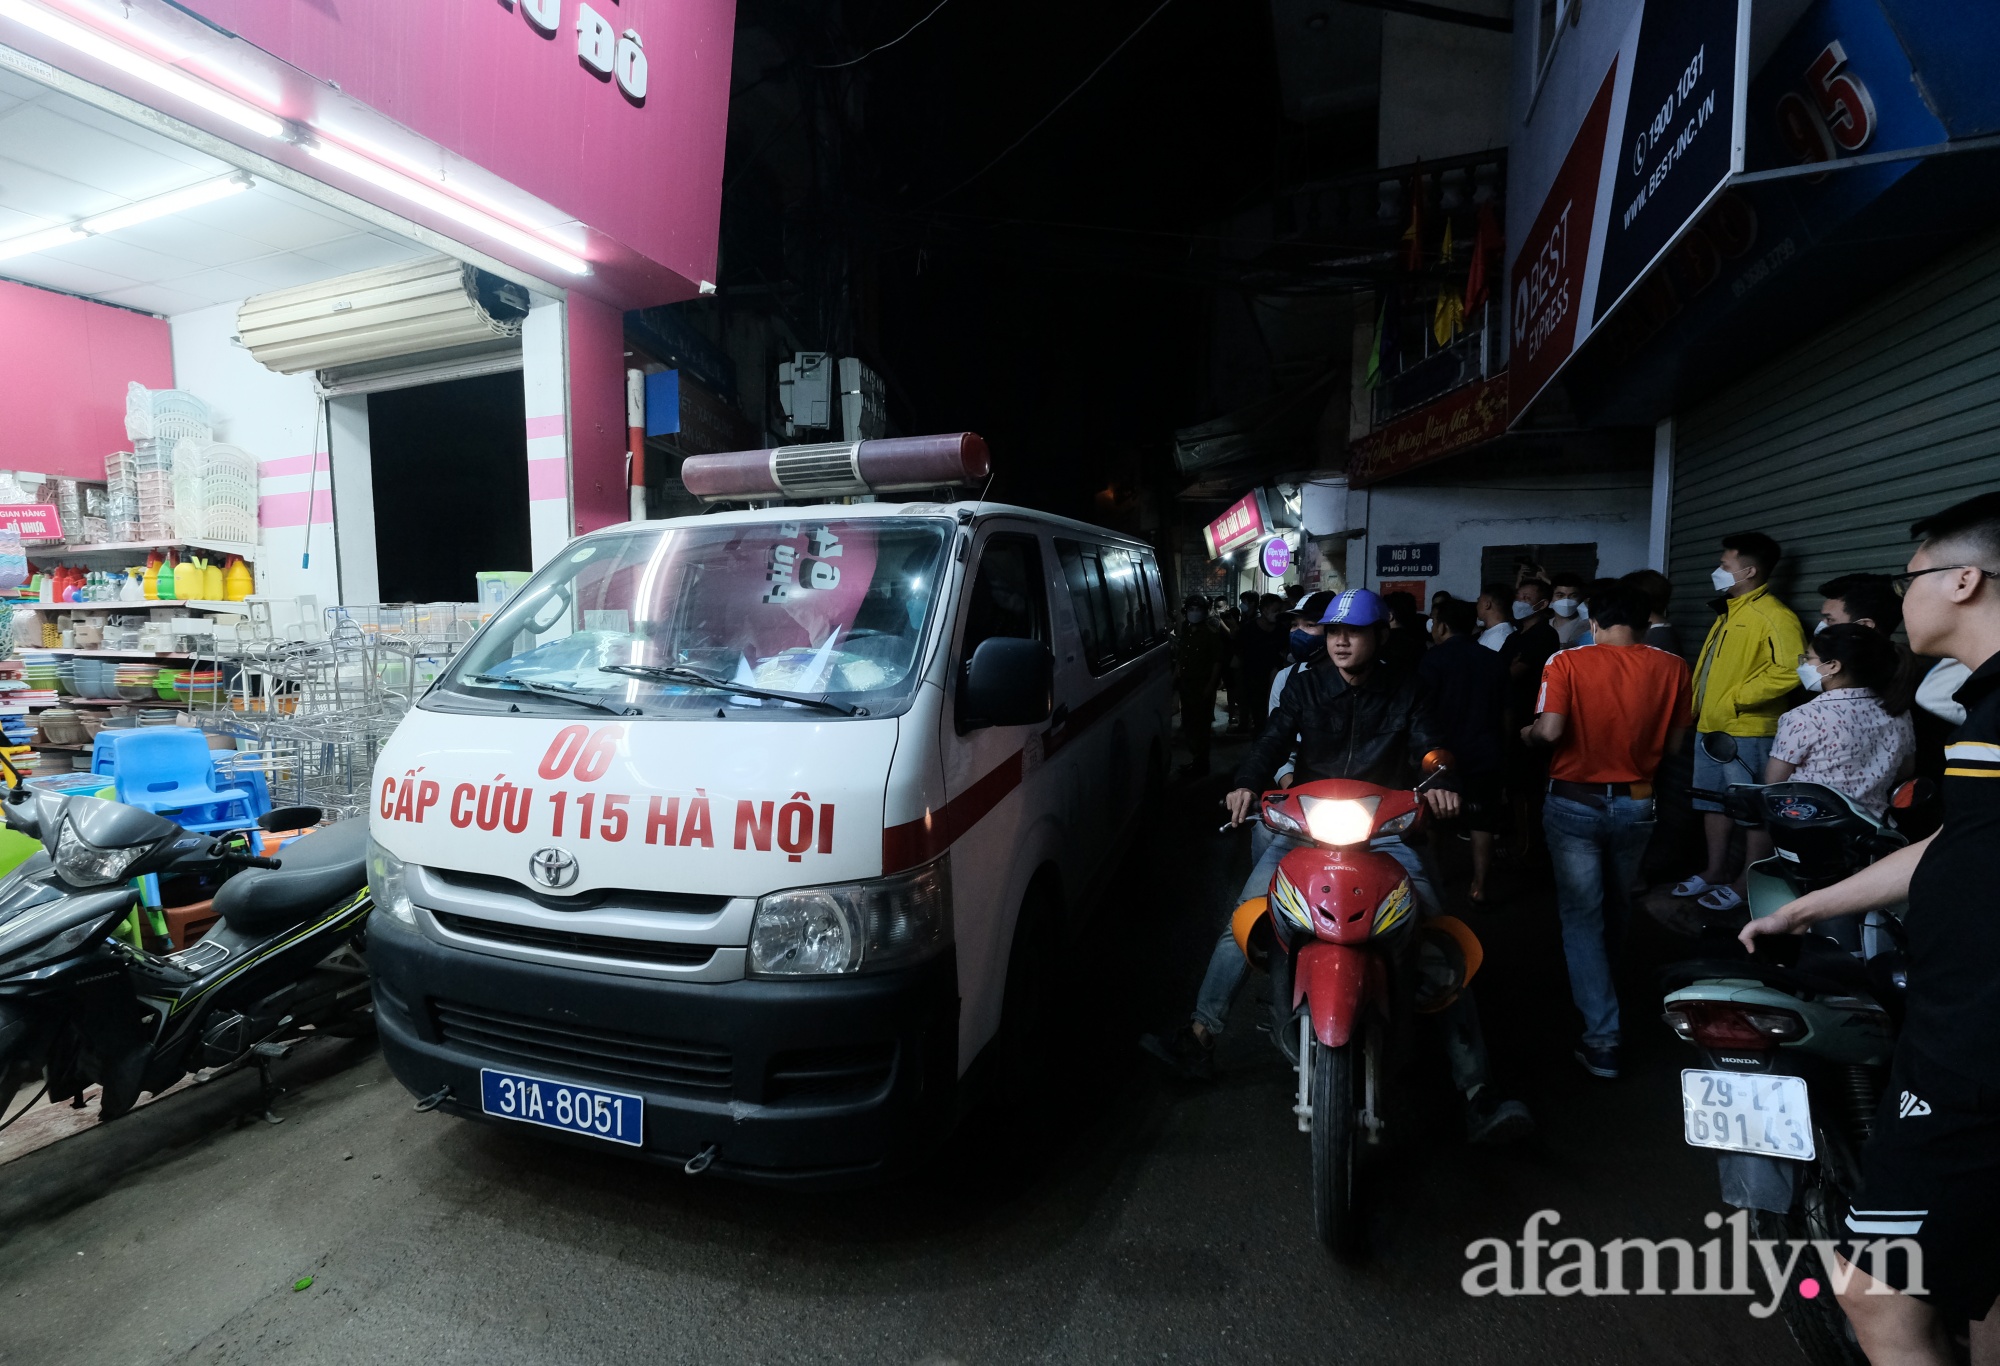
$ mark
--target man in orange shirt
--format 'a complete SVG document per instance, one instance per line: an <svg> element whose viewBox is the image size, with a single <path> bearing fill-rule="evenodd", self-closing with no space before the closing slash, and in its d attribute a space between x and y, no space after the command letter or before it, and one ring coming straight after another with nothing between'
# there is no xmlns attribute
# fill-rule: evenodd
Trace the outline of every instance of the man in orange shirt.
<svg viewBox="0 0 2000 1366"><path fill-rule="evenodd" d="M1602 580L1589 588L1589 611L1595 645L1557 652L1544 667L1534 722L1521 732L1524 743L1553 749L1543 823L1557 882L1557 897L1573 997L1585 1024L1576 1060L1593 1075L1611 1080L1619 1075L1619 1010L1607 943L1607 876L1615 926L1623 919L1654 822L1652 783L1663 753L1677 748L1692 724L1688 666L1678 656L1640 643L1649 625L1650 604L1640 589L1616 580Z"/></svg>

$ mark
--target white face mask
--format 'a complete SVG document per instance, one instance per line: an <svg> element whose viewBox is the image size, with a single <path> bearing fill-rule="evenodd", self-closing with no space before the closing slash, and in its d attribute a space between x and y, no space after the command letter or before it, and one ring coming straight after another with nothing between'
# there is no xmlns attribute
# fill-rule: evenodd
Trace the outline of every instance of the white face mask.
<svg viewBox="0 0 2000 1366"><path fill-rule="evenodd" d="M1727 592L1735 586L1737 581L1734 575L1725 568L1719 566L1711 572L1711 582L1717 592Z"/></svg>
<svg viewBox="0 0 2000 1366"><path fill-rule="evenodd" d="M1813 633L1815 636L1824 631L1831 623L1823 618L1814 626Z"/></svg>
<svg viewBox="0 0 2000 1366"><path fill-rule="evenodd" d="M1205 620L1206 613L1203 609L1191 608L1185 611L1185 618L1191 624L1199 624Z"/></svg>
<svg viewBox="0 0 2000 1366"><path fill-rule="evenodd" d="M1566 618L1575 617L1579 607L1579 600L1571 598L1553 600L1552 606L1555 613L1559 616Z"/></svg>
<svg viewBox="0 0 2000 1366"><path fill-rule="evenodd" d="M1819 693L1824 688L1825 679L1818 669L1808 662L1803 661L1796 667L1801 684L1808 692Z"/></svg>
<svg viewBox="0 0 2000 1366"><path fill-rule="evenodd" d="M1533 604L1517 599L1512 604L1512 615L1517 620L1524 619L1534 614L1537 609Z"/></svg>

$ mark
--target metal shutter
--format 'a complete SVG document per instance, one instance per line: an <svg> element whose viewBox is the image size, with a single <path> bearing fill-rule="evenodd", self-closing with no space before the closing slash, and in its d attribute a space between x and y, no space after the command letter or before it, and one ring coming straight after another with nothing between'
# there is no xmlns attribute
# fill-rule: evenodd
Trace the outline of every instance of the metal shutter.
<svg viewBox="0 0 2000 1366"><path fill-rule="evenodd" d="M1672 616L1690 653L1697 650L1712 619L1710 575L1722 535L1755 528L1775 537L1787 553L1776 587L1810 624L1819 611L1817 585L1848 571L1898 572L1909 558L1909 523L1958 499L2000 487L2000 234L1961 251L1805 341L1725 392L1676 416L1669 571L1675 586Z"/></svg>
<svg viewBox="0 0 2000 1366"><path fill-rule="evenodd" d="M323 371L467 346L517 346L529 300L519 287L446 257L435 256L251 297L238 308L238 332L245 347L262 364L281 373Z"/></svg>

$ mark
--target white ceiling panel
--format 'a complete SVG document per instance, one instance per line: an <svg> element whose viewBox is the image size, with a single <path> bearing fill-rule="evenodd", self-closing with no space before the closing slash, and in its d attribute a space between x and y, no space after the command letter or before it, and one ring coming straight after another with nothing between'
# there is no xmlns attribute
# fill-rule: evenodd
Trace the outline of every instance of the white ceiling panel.
<svg viewBox="0 0 2000 1366"><path fill-rule="evenodd" d="M282 186L260 180L249 190L209 204L43 252L0 261L0 278L12 278L169 316L427 254L428 250ZM0 69L0 242L227 174L228 165L150 130Z"/></svg>
<svg viewBox="0 0 2000 1366"><path fill-rule="evenodd" d="M392 264L429 253L413 244L403 243L372 234L357 234L350 237L306 249L298 254L317 260L330 267L329 276Z"/></svg>
<svg viewBox="0 0 2000 1366"><path fill-rule="evenodd" d="M108 209L130 201L125 197L112 195L71 178L55 175L12 159L9 154L14 149L6 137L6 121L0 121L0 205L28 217L38 226L48 226Z"/></svg>
<svg viewBox="0 0 2000 1366"><path fill-rule="evenodd" d="M106 272L35 254L0 262L0 276L92 297L101 297L108 291L127 287L141 282Z"/></svg>
<svg viewBox="0 0 2000 1366"><path fill-rule="evenodd" d="M267 244L209 224L194 221L191 212L166 216L120 230L114 235L117 240L174 258L183 264L183 269L227 267L249 258L267 255L272 250ZM238 199L254 198L253 192L234 196Z"/></svg>
<svg viewBox="0 0 2000 1366"><path fill-rule="evenodd" d="M277 194L284 188L260 183L254 191L204 205L176 216L180 221L222 231L257 245L257 251L295 250L338 239L362 230L357 220L343 216L338 220L304 209Z"/></svg>
<svg viewBox="0 0 2000 1366"><path fill-rule="evenodd" d="M38 259L49 259L133 281L163 281L192 272L188 263L180 258L147 249L127 239L122 232L83 238L36 254Z"/></svg>
<svg viewBox="0 0 2000 1366"><path fill-rule="evenodd" d="M91 128L39 102L19 107L0 119L0 144L9 160L87 185L116 201L136 199L165 192L205 177L187 162ZM216 175L228 168L207 158Z"/></svg>
<svg viewBox="0 0 2000 1366"><path fill-rule="evenodd" d="M193 311L210 305L212 301L201 296L163 285L150 284L133 286L92 295L96 299L125 307L166 316Z"/></svg>

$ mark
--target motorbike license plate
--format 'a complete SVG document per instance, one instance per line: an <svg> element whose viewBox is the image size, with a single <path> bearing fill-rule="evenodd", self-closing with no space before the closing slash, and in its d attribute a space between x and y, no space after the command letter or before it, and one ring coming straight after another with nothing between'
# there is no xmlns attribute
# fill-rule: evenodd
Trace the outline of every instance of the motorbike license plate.
<svg viewBox="0 0 2000 1366"><path fill-rule="evenodd" d="M1686 1069L1681 1072L1685 1142L1694 1146L1811 1161L1816 1155L1806 1082L1797 1076Z"/></svg>
<svg viewBox="0 0 2000 1366"><path fill-rule="evenodd" d="M644 1099L637 1095L582 1086L492 1069L481 1068L482 1109L486 1114L637 1147L642 1145Z"/></svg>

